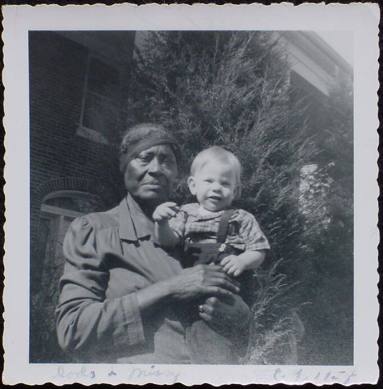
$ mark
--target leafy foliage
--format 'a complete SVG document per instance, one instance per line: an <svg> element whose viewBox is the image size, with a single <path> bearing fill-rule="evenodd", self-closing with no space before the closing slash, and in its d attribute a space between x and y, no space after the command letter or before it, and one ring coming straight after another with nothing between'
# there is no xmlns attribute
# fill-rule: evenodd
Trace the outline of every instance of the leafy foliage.
<svg viewBox="0 0 383 389"><path fill-rule="evenodd" d="M312 158L316 151L313 143L305 131L305 110L301 103L292 101L290 91L289 68L285 55L274 34L266 32L152 32L136 53L136 62L132 81L128 115L132 123L140 121L155 121L163 124L172 131L180 141L186 164L183 170L183 176L187 176L187 169L194 155L210 145L221 145L233 151L239 158L243 166L242 183L242 196L237 205L255 214L271 243L272 255L265 267L257 276L258 283L264 286L257 288L253 309L255 329L247 361L271 363L272 357L269 352L256 356L263 349L273 349L277 339L288 337L292 327L287 325L294 310L303 302L296 292L286 293L304 272L307 260L305 253L306 247L303 243L304 225L298 204L299 169ZM177 201L184 202L192 200L182 180L175 195ZM280 265L277 270L274 265L277 261Z"/></svg>
<svg viewBox="0 0 383 389"><path fill-rule="evenodd" d="M290 71L286 56L275 34L271 32L187 32L151 32L136 52L136 61L131 84L131 96L128 109L130 122L153 121L162 123L179 138L185 162L181 176L186 177L193 156L201 150L211 145L221 145L233 151L242 162L242 196L236 205L254 213L272 245L272 253L265 265L256 275L257 287L254 292L253 316L249 349L242 363L284 363L343 364L352 363L353 205L353 163L352 82L340 76L329 97L317 104L290 83ZM187 202L191 199L183 178L174 196L177 202ZM316 165L315 173L306 181L309 191L302 191L302 167ZM297 340L303 338L301 345L297 349Z"/></svg>
<svg viewBox="0 0 383 389"><path fill-rule="evenodd" d="M304 237L311 260L312 265L310 271L306 271L307 285L305 292L311 304L305 308L305 315L312 318L307 324L307 330L312 336L306 339L311 346L307 346L307 350L315 348L316 354L305 351L305 359L310 363L321 364L352 363L353 327L353 184L353 105L352 80L345 78L339 78L322 109L322 115L325 119L322 124L322 130L318 135L317 143L320 147L321 153L318 157L318 176L317 183L322 189L325 182L330 182L325 191L325 195L312 204L313 208L325 207L328 220L324 229L319 220L311 218L306 221L306 229ZM333 319L337 317L335 325Z"/></svg>

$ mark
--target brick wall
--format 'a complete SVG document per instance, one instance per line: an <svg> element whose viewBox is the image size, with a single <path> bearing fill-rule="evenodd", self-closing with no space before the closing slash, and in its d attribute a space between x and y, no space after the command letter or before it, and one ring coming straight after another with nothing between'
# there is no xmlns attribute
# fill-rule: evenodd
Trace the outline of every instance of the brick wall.
<svg viewBox="0 0 383 389"><path fill-rule="evenodd" d="M39 245L40 208L44 196L51 192L59 190L76 190L89 192L97 195L102 199L104 208L108 208L116 204L124 194L118 167L116 147L95 142L77 135L76 132L79 125L88 52L87 48L54 32L30 32L29 37L30 101L30 146L31 244L31 301L47 301L39 295L44 295L44 285L40 285L43 263L43 250ZM40 323L39 307L31 307L31 337L36 338L31 344L31 361L44 361L42 346L36 339L39 328L33 328L33 323Z"/></svg>

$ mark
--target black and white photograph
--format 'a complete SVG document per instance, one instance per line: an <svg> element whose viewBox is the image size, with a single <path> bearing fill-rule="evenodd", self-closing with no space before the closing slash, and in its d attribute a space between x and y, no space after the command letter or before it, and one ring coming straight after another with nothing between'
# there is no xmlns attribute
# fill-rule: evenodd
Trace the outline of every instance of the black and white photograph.
<svg viewBox="0 0 383 389"><path fill-rule="evenodd" d="M351 28L283 28L283 23L274 27L215 28L170 27L160 22L151 28L122 28L118 22L114 28L64 25L23 30L27 105L24 132L26 155L6 145L6 152L26 161L25 204L27 223L26 257L16 268L27 262L24 318L27 332L25 364L40 370L49 367L49 378L17 381L13 374L10 382L213 383L289 382L352 383L371 381L377 366L364 376L360 362L359 334L360 307L366 304L357 278L368 253L373 253L370 275L377 266L377 248L361 246L360 187L356 160L360 154L356 133L372 132L364 138L372 156L376 153L374 117L361 129L356 59L362 38ZM206 378L210 367L217 372L233 369L236 373L225 381ZM180 370L185 364L205 373L196 381ZM372 316L377 312L376 278L371 278ZM364 178L373 188L369 198L375 196L374 167ZM255 367L267 368L264 378L251 377ZM377 231L364 229L374 244ZM372 336L377 335L376 320L370 323Z"/></svg>

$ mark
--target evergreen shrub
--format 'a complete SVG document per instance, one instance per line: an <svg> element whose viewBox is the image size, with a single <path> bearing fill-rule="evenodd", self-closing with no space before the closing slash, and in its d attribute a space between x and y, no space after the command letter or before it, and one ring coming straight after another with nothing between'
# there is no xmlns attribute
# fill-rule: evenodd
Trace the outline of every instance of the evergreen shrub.
<svg viewBox="0 0 383 389"><path fill-rule="evenodd" d="M320 222L309 228L299 205L299 189L301 169L319 156L318 148L306 130L306 112L304 104L293 96L290 80L290 67L277 34L271 32L164 31L148 33L136 50L130 89L130 97L127 109L129 124L145 121L159 122L172 131L179 140L184 158L180 183L174 196L180 204L193 200L184 184L192 158L201 150L212 145L220 145L234 152L242 162L242 196L235 205L255 214L271 244L271 254L257 274L252 309L253 316L249 349L242 363L298 363L297 340L303 336L305 318L299 319L302 305L307 302L308 274L314 274L315 265L320 257L313 242L317 242L324 229Z"/></svg>

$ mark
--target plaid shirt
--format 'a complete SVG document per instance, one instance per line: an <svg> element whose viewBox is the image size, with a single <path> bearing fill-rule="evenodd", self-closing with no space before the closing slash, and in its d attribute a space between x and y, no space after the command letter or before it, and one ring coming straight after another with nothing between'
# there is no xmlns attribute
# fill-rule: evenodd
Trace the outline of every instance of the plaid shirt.
<svg viewBox="0 0 383 389"><path fill-rule="evenodd" d="M224 212L224 210L217 212L201 211L201 206L197 203L190 203L182 206L177 215L169 220L169 224L171 228L181 239L183 243L188 239L194 242L205 239L216 239L218 231L219 223ZM237 209L229 221L229 228L225 243L230 245L243 251L253 251L267 249L271 249L268 241L261 229L254 216L245 210Z"/></svg>

